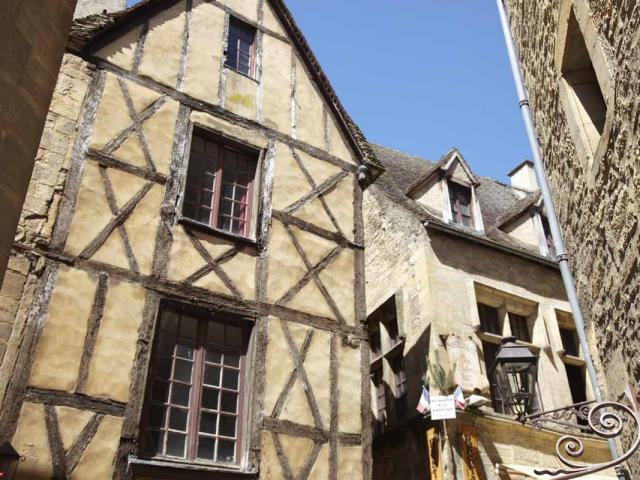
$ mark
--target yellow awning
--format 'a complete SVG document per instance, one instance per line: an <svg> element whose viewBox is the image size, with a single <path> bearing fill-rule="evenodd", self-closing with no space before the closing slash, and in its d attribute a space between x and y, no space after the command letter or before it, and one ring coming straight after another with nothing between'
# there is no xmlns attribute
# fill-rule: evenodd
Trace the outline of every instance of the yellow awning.
<svg viewBox="0 0 640 480"><path fill-rule="evenodd" d="M514 473L518 476L513 476L512 478L520 480L529 479L551 480L555 477L547 475L537 475L534 470L541 467L536 467L513 464L498 464L498 467L507 471L510 473ZM596 473L587 475L579 478L587 480L615 480L617 477L614 469L610 468Z"/></svg>

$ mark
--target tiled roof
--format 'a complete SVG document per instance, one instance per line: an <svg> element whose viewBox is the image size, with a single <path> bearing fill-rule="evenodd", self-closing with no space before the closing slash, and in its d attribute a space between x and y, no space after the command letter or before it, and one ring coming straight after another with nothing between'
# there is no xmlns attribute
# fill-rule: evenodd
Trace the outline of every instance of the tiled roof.
<svg viewBox="0 0 640 480"><path fill-rule="evenodd" d="M441 217L410 198L405 193L417 178L423 177L438 163L391 149L380 145L372 144L372 148L385 168L385 172L376 181L376 187L397 204L412 212L422 222L427 221L464 234L471 239L476 238L483 241L516 250L548 262L549 259L541 255L537 249L521 242L499 229L501 219L506 214L513 214L517 208L521 212L540 198L538 193L531 193L521 199L522 191L487 177L477 177L479 185L475 186L486 234L445 222Z"/></svg>
<svg viewBox="0 0 640 480"><path fill-rule="evenodd" d="M362 163L370 168L373 180L382 172L382 167L361 130L348 114L341 102L300 29L297 25L283 0L269 0L294 44L298 47L303 60L323 94L327 103L344 127L348 137L353 140L352 145L360 155ZM138 4L123 11L93 15L78 19L72 25L68 43L70 49L79 52L83 52L93 43L123 26L135 22L152 14L158 9L165 8L176 2L173 0L141 0Z"/></svg>

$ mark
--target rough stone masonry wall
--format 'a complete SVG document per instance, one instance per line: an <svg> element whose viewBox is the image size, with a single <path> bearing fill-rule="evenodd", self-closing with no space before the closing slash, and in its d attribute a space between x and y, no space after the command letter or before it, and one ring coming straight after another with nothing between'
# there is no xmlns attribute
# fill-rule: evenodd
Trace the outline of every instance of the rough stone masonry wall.
<svg viewBox="0 0 640 480"><path fill-rule="evenodd" d="M554 68L554 53L560 1L556 0L508 0L507 5L527 87L530 93L535 124L577 285L584 316L595 328L597 340L591 349L600 355L610 398L620 398L627 380L637 386L640 379L640 339L637 334L640 323L640 248L638 222L640 211L640 56L640 10L636 1L588 0L592 21L609 58L614 87L613 106L614 111L607 146L601 160L590 171L585 160L578 157L559 98L558 82ZM631 461L634 474L640 473L640 463L636 458Z"/></svg>
<svg viewBox="0 0 640 480"><path fill-rule="evenodd" d="M64 55L41 140L36 156L32 176L18 224L15 241L25 245L38 246L47 244L50 238L71 157L71 151L76 131L76 123L90 79L90 71L86 64L77 57L70 55ZM22 254L15 254L10 257L0 293L0 362L4 357L13 324L20 307L20 301L24 291L33 287L26 279L39 268L36 262ZM30 303L26 302L24 308L28 308Z"/></svg>

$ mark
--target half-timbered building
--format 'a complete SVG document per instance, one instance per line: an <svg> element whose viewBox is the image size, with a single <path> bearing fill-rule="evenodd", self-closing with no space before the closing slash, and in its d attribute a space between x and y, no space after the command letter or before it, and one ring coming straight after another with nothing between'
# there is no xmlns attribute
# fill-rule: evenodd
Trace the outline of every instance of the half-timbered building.
<svg viewBox="0 0 640 480"><path fill-rule="evenodd" d="M0 438L11 442L25 459L18 471L22 479L193 478L243 478L328 479L368 478L370 470L369 354L365 331L364 260L362 205L363 190L382 171L365 139L348 116L282 0L144 0L128 10L77 19L71 33L1 295Z"/></svg>

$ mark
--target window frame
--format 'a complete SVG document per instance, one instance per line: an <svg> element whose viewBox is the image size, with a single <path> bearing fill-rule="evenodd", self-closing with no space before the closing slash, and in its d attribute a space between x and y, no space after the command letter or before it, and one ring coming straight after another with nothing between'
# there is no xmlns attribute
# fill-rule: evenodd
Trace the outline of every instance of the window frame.
<svg viewBox="0 0 640 480"><path fill-rule="evenodd" d="M157 311L152 346L150 353L139 427L139 442L138 457L168 464L212 467L235 471L247 469L247 456L252 434L251 417L252 407L251 402L254 371L253 366L253 322L251 318L222 311L212 312L202 308L172 300L163 300ZM160 324L162 317L167 311L179 315L186 315L197 320L197 335L192 366L191 390L189 399L185 438L184 457L153 453L147 446L147 433L150 429L150 407L159 402L151 400L157 362L160 337ZM242 330L242 338L238 370L238 390L235 439L235 462L202 459L197 457L198 438L200 434L199 426L202 407L202 392L205 388L202 379L205 363L203 346L208 340L201 334L212 321L222 325L230 325ZM222 375L224 366L220 361L221 368L218 395L223 391ZM166 429L169 428L170 412L165 412ZM172 383L174 367L172 359L171 373L167 383ZM222 414L219 398L217 416ZM220 437L218 430L213 438ZM172 400L168 397L164 404ZM196 387L196 380L201 383ZM195 358L200 356L199 363Z"/></svg>
<svg viewBox="0 0 640 480"><path fill-rule="evenodd" d="M229 27L224 54L225 58L224 67L229 69L239 74L247 77L253 80L256 80L257 65L257 54L258 28L235 16L231 15L229 17ZM229 57L231 34L231 30L234 26L242 30L249 31L249 29L254 36L250 45L249 57L249 65L248 72L244 72L238 68L239 62L240 49L237 46L236 63L235 67L229 63Z"/></svg>
<svg viewBox="0 0 640 480"><path fill-rule="evenodd" d="M475 229L475 222L473 208L474 199L472 186L465 185L448 177L447 182L451 220L455 225L465 228ZM460 200L458 194L464 189L468 194L468 202L467 207L469 211L468 216L462 214L460 208ZM468 217L469 221L469 225L465 225L463 219Z"/></svg>
<svg viewBox="0 0 640 480"><path fill-rule="evenodd" d="M250 144L229 136L222 132L213 130L194 122L190 122L187 131L187 140L185 144L178 199L176 203L176 218L178 222L203 231L207 233L211 233L255 246L260 242L260 232L259 228L263 211L260 201L263 187L263 171L266 148ZM247 215L246 226L248 233L244 236L223 229L203 222L185 215L184 210L189 177L189 169L192 158L192 142L194 135L199 134L203 137L209 137L210 141L219 145L227 145L231 148L237 150L254 157L252 170L253 174L249 180L247 192ZM214 210L213 206L210 219L215 217L217 223L218 210L221 199L220 194L221 175L216 174L215 182L217 191L213 193L217 200ZM215 170L221 172L222 168Z"/></svg>

